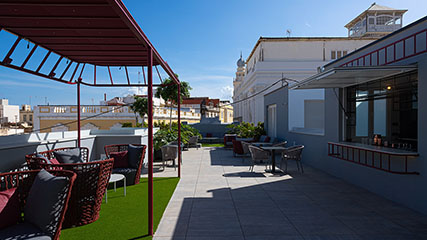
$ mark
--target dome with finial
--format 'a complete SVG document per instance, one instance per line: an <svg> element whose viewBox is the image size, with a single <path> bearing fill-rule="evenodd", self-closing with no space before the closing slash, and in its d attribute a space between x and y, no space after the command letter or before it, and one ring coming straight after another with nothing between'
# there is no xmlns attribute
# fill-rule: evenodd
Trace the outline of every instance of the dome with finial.
<svg viewBox="0 0 427 240"><path fill-rule="evenodd" d="M242 53L241 52L240 57L237 62L237 66L240 68L244 67L245 66L245 62L242 57Z"/></svg>

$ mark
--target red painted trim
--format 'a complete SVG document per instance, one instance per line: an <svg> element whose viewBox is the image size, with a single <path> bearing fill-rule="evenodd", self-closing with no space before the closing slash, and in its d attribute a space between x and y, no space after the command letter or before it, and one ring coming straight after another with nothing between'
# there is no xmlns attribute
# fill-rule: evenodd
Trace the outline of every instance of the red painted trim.
<svg viewBox="0 0 427 240"><path fill-rule="evenodd" d="M35 51L37 49L38 45L34 45L32 49L24 61L21 66L21 68L24 68L27 63Z"/></svg>
<svg viewBox="0 0 427 240"><path fill-rule="evenodd" d="M386 58L384 64L380 65L385 65L393 63L407 58L427 52L427 41L426 39L426 49L423 51L417 52L416 49L416 36L424 32L427 34L427 29L425 29L410 35L406 37L395 41L385 46L378 49L372 51L355 59L350 60L340 65L340 67L347 66L351 63L352 63L356 60L358 60L363 57L370 55L372 60L372 54L378 53L377 54L377 66L379 66L379 51L383 50L384 48L385 52L385 56ZM395 52L394 53L394 58L392 61L388 61L387 58L387 48L393 45L395 49L395 45L403 40L403 57L398 59L396 59ZM412 38L411 37L415 38L414 39L414 52L406 57L406 39ZM371 65L372 67L372 63L371 61Z"/></svg>
<svg viewBox="0 0 427 240"><path fill-rule="evenodd" d="M130 81L128 73L128 70L126 66L125 65L125 70L127 79L128 85L130 85Z"/></svg>
<svg viewBox="0 0 427 240"><path fill-rule="evenodd" d="M418 175L419 175L419 172L408 172L408 157L411 155L404 155L382 152L384 151L369 150L364 148L360 148L352 146L345 146L341 144L329 142L328 145L328 156L329 156L346 161L354 163L360 165L394 174ZM391 170L391 156L399 157L403 157L404 163L405 165L404 170L397 171ZM365 151L365 159L364 163L359 159L359 161L354 161L354 153L355 149L359 151L359 157L360 159L360 151ZM383 155L386 155L388 158L388 167L383 169ZM375 153L379 153L379 167L375 166ZM336 147L338 150L340 146L341 148L341 154L339 150L336 155L333 150L330 153L329 148L333 149ZM348 157L348 152L350 148L353 153L353 158L350 160ZM371 163L368 163L368 153L372 154L371 155ZM344 157L344 149L346 149L347 154Z"/></svg>
<svg viewBox="0 0 427 240"><path fill-rule="evenodd" d="M51 51L48 51L47 53L38 67L36 71L38 73L44 64L51 53Z"/></svg>
<svg viewBox="0 0 427 240"><path fill-rule="evenodd" d="M109 75L111 83L111 85L114 85L111 72L110 67L111 66L106 67L108 68Z"/></svg>
<svg viewBox="0 0 427 240"><path fill-rule="evenodd" d="M21 40L22 39L19 35L18 37L9 51L5 57L4 56L3 62L4 62L8 61L6 60L9 59L12 54Z"/></svg>
<svg viewBox="0 0 427 240"><path fill-rule="evenodd" d="M69 60L70 62L69 63L61 75L59 79L62 80L62 79L68 71L71 66L73 62L74 61Z"/></svg>
<svg viewBox="0 0 427 240"><path fill-rule="evenodd" d="M94 65L94 85L96 85L96 67L98 66Z"/></svg>

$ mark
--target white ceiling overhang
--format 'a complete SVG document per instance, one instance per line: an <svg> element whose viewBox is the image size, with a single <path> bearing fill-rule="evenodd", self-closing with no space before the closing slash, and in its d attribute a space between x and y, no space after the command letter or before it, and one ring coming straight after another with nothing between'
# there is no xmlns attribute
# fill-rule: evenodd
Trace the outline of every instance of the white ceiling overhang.
<svg viewBox="0 0 427 240"><path fill-rule="evenodd" d="M343 88L364 83L375 80L393 76L403 73L413 71L417 69L417 65L408 65L404 66L381 66L359 67L341 67L333 68L323 72L310 77L294 85L290 86L290 89L308 89L331 88Z"/></svg>

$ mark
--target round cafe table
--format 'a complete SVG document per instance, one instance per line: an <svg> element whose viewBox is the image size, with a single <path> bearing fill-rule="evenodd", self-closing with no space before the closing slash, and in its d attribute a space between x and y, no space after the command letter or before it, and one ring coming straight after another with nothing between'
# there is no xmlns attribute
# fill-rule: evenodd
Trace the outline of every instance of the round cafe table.
<svg viewBox="0 0 427 240"><path fill-rule="evenodd" d="M281 151L286 150L286 148L278 146L260 146L261 149L262 147L262 149L270 151L271 155L272 164L272 168L271 173L275 174L275 151L277 150Z"/></svg>
<svg viewBox="0 0 427 240"><path fill-rule="evenodd" d="M126 196L126 177L122 174L111 174L109 181L109 183L114 183L114 190L116 193L116 183L123 180L124 184L123 183L124 189L124 196ZM105 201L107 204L107 191L106 189L105 197Z"/></svg>

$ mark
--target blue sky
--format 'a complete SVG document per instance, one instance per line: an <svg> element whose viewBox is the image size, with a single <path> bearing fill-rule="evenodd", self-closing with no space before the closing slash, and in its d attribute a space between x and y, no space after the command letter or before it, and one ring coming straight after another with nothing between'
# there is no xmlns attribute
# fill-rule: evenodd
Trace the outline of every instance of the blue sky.
<svg viewBox="0 0 427 240"><path fill-rule="evenodd" d="M162 56L179 76L181 80L189 82L193 89L192 96L208 96L214 98L230 98L232 93L232 82L236 68L236 63L241 51L246 58L260 36L286 36L286 29L292 30L291 36L347 36L347 31L343 26L371 5L372 1L361 0L357 1L319 1L313 0L301 1L279 0L221 0L211 1L189 0L185 1L133 0L122 0L148 37ZM45 104L76 104L76 88L70 86L2 67L0 67L0 98L8 98L10 104L18 105L31 103L32 105ZM409 9L403 18L404 26L424 16L427 12L427 1L418 0L394 1L377 1L378 4L400 9ZM106 92L108 98L135 93L135 89L118 88L114 89L105 89L82 87L82 104L98 104ZM0 32L0 39L9 37ZM0 53L5 48L0 46Z"/></svg>

